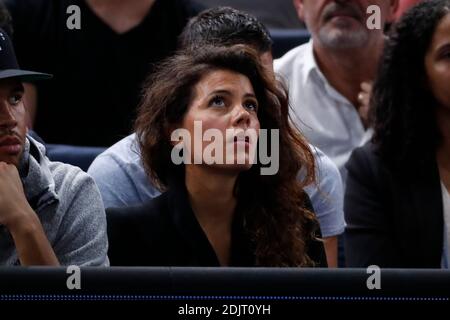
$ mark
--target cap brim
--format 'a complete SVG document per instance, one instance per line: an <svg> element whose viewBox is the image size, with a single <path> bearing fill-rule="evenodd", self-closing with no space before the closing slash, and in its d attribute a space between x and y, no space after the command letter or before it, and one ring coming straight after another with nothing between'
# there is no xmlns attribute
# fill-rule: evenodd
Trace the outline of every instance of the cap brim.
<svg viewBox="0 0 450 320"><path fill-rule="evenodd" d="M24 70L10 69L8 70L4 70L0 71L0 80L3 79L7 79L11 78L18 79L25 82L33 82L35 81L51 79L53 76L50 74L36 72Z"/></svg>

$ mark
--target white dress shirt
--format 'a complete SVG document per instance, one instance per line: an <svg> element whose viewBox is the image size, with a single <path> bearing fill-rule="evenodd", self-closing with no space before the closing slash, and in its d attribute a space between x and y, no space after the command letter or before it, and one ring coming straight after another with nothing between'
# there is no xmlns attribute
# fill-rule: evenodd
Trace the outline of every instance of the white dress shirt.
<svg viewBox="0 0 450 320"><path fill-rule="evenodd" d="M296 125L311 143L323 151L337 165L345 185L346 175L345 165L354 149L362 145L369 140L372 135L372 130L365 130L359 114L351 102L331 86L319 68L314 57L312 41L295 48L285 54L282 58L275 60L274 64L275 70L288 87L292 112L291 117Z"/></svg>

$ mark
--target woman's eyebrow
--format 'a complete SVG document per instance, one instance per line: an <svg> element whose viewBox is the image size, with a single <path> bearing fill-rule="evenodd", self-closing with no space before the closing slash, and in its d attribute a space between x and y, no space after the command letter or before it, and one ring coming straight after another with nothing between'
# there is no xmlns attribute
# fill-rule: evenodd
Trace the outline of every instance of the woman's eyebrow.
<svg viewBox="0 0 450 320"><path fill-rule="evenodd" d="M244 98L256 98L256 95L253 93L246 93L245 95L244 93Z"/></svg>
<svg viewBox="0 0 450 320"><path fill-rule="evenodd" d="M215 90L209 94L209 96L214 95L220 94L225 95L231 95L231 91L223 89L218 89L220 90Z"/></svg>
<svg viewBox="0 0 450 320"><path fill-rule="evenodd" d="M232 92L228 90L224 89L218 89L220 90L216 90L210 93L208 96L221 95L226 95L231 96L232 94ZM246 93L242 96L245 98L256 98L256 95L253 93Z"/></svg>

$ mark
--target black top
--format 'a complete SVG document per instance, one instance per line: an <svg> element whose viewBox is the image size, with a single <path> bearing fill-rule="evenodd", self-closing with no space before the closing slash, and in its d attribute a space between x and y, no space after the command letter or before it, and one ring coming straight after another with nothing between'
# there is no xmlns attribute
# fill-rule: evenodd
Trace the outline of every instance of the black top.
<svg viewBox="0 0 450 320"><path fill-rule="evenodd" d="M54 74L53 80L38 84L39 95L37 116L34 129L47 143L55 143L96 146L109 146L130 133L135 112L139 99L142 82L152 69L152 65L166 57L176 49L176 42L189 17L195 15L201 8L187 0L157 0L147 16L139 25L123 34L117 34L97 16L83 0L5 0L13 18L14 34L14 43L20 66L24 68ZM65 13L70 5L78 5L81 10L81 30L68 30L67 19L72 15Z"/></svg>
<svg viewBox="0 0 450 320"><path fill-rule="evenodd" d="M141 206L122 208L113 208L107 209L107 218L109 246L108 255L112 266L183 266L212 267L221 265L212 246L197 220L190 206L186 189L183 184L174 185L165 193ZM238 216L233 221L231 240L231 251L230 266L241 267L250 267L256 264L254 249L245 231L242 218ZM323 244L318 241L312 241L308 246L308 256L322 268L327 266ZM312 210L310 204L308 209Z"/></svg>
<svg viewBox="0 0 450 320"><path fill-rule="evenodd" d="M351 267L366 267L370 265L377 265L381 267L410 268L440 268L443 249L443 207L439 171L435 161L429 161L421 167L406 170L401 168L396 169L380 158L376 151L376 147L372 143L368 143L364 147L356 149L353 153L347 165L348 173L344 208L347 225L345 236L345 248L347 265Z"/></svg>

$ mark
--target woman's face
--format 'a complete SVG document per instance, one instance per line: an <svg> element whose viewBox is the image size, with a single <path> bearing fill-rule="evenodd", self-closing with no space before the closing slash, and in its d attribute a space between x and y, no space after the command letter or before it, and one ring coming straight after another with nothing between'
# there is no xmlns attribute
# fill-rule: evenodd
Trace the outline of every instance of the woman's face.
<svg viewBox="0 0 450 320"><path fill-rule="evenodd" d="M224 70L216 70L208 73L195 85L193 99L190 104L181 126L190 133L191 143L186 145L190 152L191 158L191 163L202 164L225 170L232 170L238 172L250 169L255 158L256 149L260 125L258 118L258 102L251 83L246 76L232 71Z"/></svg>
<svg viewBox="0 0 450 320"><path fill-rule="evenodd" d="M439 23L434 33L432 40L425 57L425 67L428 80L428 84L435 98L438 102L440 106L450 110L450 14L447 14Z"/></svg>

